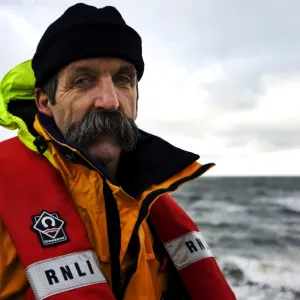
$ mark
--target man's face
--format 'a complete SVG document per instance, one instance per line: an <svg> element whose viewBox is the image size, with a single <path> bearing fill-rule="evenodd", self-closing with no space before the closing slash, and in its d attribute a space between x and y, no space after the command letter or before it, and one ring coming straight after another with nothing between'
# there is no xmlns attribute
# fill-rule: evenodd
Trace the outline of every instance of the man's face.
<svg viewBox="0 0 300 300"><path fill-rule="evenodd" d="M86 59L74 62L61 70L58 76L58 85L54 105L48 104L47 110L42 112L54 118L57 125L67 141L73 142L84 148L96 148L113 153L118 150L126 149L126 145L122 141L122 136L126 136L131 129L136 131L136 128L131 128L130 124L134 127L134 121L137 116L137 80L135 67L131 64L120 59L112 58ZM125 132L116 133L116 131L123 129Z"/></svg>

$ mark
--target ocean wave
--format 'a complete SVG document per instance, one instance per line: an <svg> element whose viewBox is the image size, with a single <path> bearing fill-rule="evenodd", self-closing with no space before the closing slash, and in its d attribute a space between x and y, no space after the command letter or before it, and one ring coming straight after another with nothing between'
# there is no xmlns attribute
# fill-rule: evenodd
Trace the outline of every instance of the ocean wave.
<svg viewBox="0 0 300 300"><path fill-rule="evenodd" d="M224 201L224 199L220 200L214 199L204 199L198 201L192 202L189 206L185 206L185 208L191 211L197 210L204 211L211 211L215 210L220 211L218 210L225 211L230 213L234 213L243 212L247 210L247 206L246 206L242 204L241 205Z"/></svg>
<svg viewBox="0 0 300 300"><path fill-rule="evenodd" d="M267 205L272 207L276 207L282 211L298 213L300 213L300 193L291 193L293 194L283 195L275 195L272 197L259 197L255 199L254 198L253 204L262 204Z"/></svg>
<svg viewBox="0 0 300 300"><path fill-rule="evenodd" d="M248 300L252 299L271 300L278 299L282 300L291 299L300 299L300 265L291 261L288 261L277 258L270 260L261 260L233 256L218 260L221 268L225 276L235 292L239 300Z"/></svg>
<svg viewBox="0 0 300 300"><path fill-rule="evenodd" d="M280 198L275 200L276 204L282 206L285 210L289 212L293 212L300 213L300 194L298 197L294 196L284 198Z"/></svg>

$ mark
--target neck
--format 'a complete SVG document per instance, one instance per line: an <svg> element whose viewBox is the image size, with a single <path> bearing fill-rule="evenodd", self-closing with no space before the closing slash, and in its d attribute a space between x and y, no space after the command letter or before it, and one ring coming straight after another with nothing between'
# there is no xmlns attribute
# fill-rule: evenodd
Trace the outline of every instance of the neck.
<svg viewBox="0 0 300 300"><path fill-rule="evenodd" d="M119 155L118 157L106 163L106 165L103 161L102 163L106 168L107 169L110 176L114 179L116 179L115 176L116 178L116 173L119 161Z"/></svg>
<svg viewBox="0 0 300 300"><path fill-rule="evenodd" d="M90 146L87 150L88 154L97 162L104 166L108 171L109 175L113 178L115 178L118 165L121 152L121 151L120 147L106 141L101 141L94 145Z"/></svg>

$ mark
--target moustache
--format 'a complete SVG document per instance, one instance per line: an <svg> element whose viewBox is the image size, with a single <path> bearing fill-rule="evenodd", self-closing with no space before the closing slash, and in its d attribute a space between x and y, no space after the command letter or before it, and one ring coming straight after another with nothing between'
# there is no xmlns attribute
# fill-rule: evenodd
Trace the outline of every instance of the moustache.
<svg viewBox="0 0 300 300"><path fill-rule="evenodd" d="M95 143L104 136L110 136L115 137L117 142L122 150L129 151L133 149L138 139L138 128L134 120L125 116L124 114L119 111L114 111L110 112L101 110L95 110L88 113L82 122L73 122L68 126L66 134L66 141L75 145L83 149Z"/></svg>

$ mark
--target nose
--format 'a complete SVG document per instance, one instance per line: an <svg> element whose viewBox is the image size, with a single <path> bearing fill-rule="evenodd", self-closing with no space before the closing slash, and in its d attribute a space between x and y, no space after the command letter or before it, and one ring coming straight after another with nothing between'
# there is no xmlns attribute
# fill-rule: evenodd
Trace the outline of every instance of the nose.
<svg viewBox="0 0 300 300"><path fill-rule="evenodd" d="M116 91L113 81L111 77L105 77L107 78L102 78L101 82L98 84L97 88L97 92L95 104L95 108L100 109L104 109L108 111L114 111L118 109L119 105L118 97Z"/></svg>

